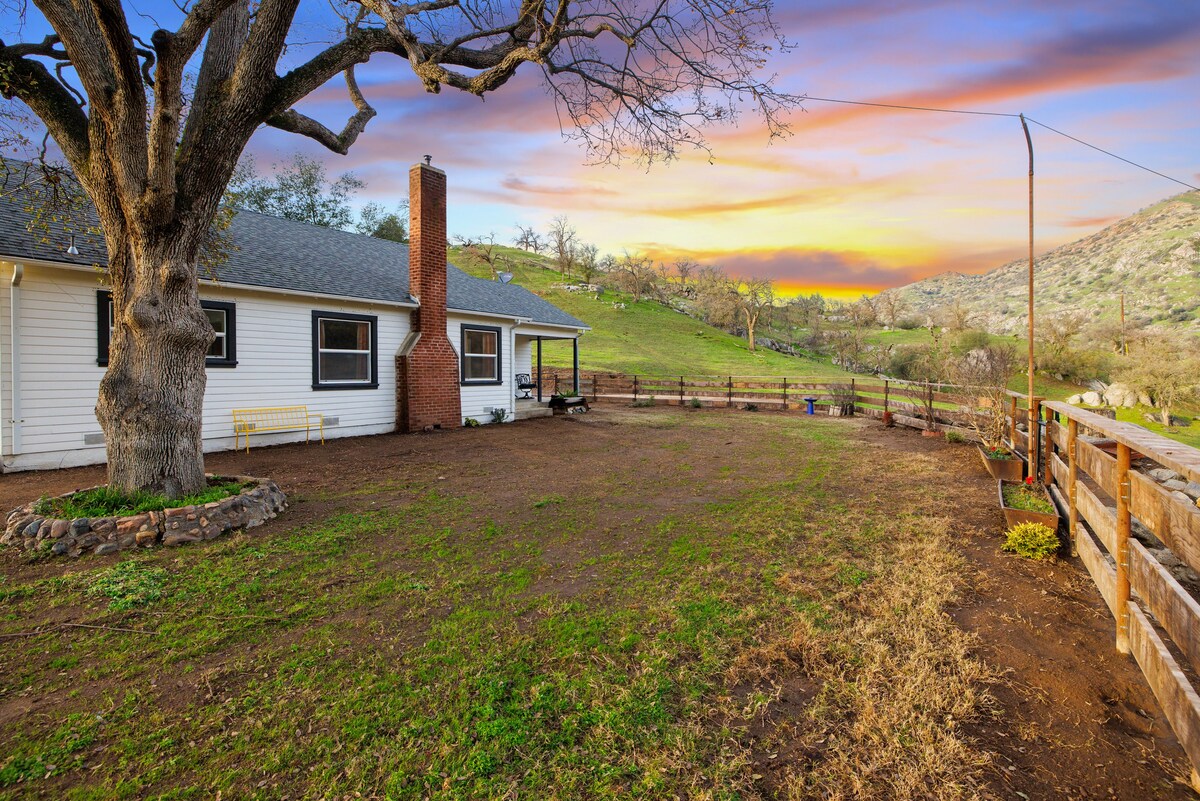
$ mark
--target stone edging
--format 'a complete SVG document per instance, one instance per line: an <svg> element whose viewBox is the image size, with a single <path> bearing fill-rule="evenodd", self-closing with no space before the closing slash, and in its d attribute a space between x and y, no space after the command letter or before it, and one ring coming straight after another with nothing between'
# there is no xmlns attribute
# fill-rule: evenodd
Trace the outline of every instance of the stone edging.
<svg viewBox="0 0 1200 801"><path fill-rule="evenodd" d="M208 476L217 479L257 485L236 495L206 504L172 508L125 517L79 518L70 520L47 518L33 513L34 501L8 513L0 545L22 546L26 551L44 550L55 555L79 556L87 552L102 555L130 548L178 544L212 539L234 529L248 529L265 523L287 507L286 496L272 480L245 476L222 477Z"/></svg>

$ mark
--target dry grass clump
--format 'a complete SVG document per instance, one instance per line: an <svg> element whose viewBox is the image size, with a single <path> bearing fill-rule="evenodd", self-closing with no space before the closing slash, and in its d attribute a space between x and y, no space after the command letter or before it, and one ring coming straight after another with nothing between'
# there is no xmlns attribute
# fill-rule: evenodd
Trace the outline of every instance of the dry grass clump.
<svg viewBox="0 0 1200 801"><path fill-rule="evenodd" d="M980 775L989 758L966 738L960 726L985 714L993 703L985 687L997 677L972 651L974 638L958 628L945 609L957 599L956 578L962 574L963 561L950 544L945 520L922 518L900 522L894 532L895 548L885 549L872 581L857 591L849 602L847 625L805 625L795 631L790 650L818 691L808 708L808 720L796 721L791 736L799 739L798 748L810 758L787 777L781 795L790 799L965 799L982 797Z"/></svg>

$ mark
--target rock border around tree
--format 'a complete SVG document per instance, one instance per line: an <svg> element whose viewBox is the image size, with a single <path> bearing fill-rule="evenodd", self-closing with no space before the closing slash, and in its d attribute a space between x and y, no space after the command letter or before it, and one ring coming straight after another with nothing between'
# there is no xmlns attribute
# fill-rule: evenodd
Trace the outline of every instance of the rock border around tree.
<svg viewBox="0 0 1200 801"><path fill-rule="evenodd" d="M249 486L238 494L210 503L172 508L121 517L61 519L50 518L34 513L35 500L8 513L1 545L20 546L27 552L44 551L51 554L77 557L87 553L103 555L138 547L168 546L213 539L235 529L251 529L275 517L287 507L287 497L271 479L246 476L209 476L213 480L234 481ZM83 490L58 496L67 497Z"/></svg>

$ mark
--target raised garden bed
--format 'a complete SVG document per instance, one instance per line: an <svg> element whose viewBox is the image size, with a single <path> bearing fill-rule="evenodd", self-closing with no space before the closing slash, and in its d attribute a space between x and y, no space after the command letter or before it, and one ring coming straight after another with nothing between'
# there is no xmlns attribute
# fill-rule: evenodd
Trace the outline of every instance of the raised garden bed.
<svg viewBox="0 0 1200 801"><path fill-rule="evenodd" d="M273 518L286 507L286 496L272 480L245 476L222 477L210 476L210 484L231 483L243 486L239 493L205 503L147 511L91 517L52 517L37 511L47 507L70 508L70 502L83 491L68 493L53 499L35 501L17 508L8 514L0 544L21 547L30 552L43 551L57 555L79 556L85 553L102 555L136 547L179 544L212 539L232 530L253 528Z"/></svg>
<svg viewBox="0 0 1200 801"><path fill-rule="evenodd" d="M1008 454L1007 458L995 458L989 455L989 451L979 445L978 450L985 467L993 478L1000 480L1019 482L1024 478L1024 462L1012 452L1004 451Z"/></svg>
<svg viewBox="0 0 1200 801"><path fill-rule="evenodd" d="M1039 523L1057 531L1059 520L1057 509L1043 486L1035 481L1031 484L1019 482L1000 480L998 483L1000 504L1005 516L1007 526L1011 527L1024 522Z"/></svg>

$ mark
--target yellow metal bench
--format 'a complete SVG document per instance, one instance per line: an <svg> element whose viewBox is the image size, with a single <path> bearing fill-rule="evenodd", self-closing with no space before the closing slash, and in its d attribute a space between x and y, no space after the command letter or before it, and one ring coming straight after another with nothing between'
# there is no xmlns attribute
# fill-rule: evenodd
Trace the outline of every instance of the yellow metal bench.
<svg viewBox="0 0 1200 801"><path fill-rule="evenodd" d="M246 452L249 452L249 434L281 431L306 430L306 445L310 440L310 432L315 428L320 431L321 443L324 445L323 416L318 413L309 412L306 406L291 406L289 407L276 407L237 409L232 410L235 433L235 448L240 448L241 437L245 436Z"/></svg>

